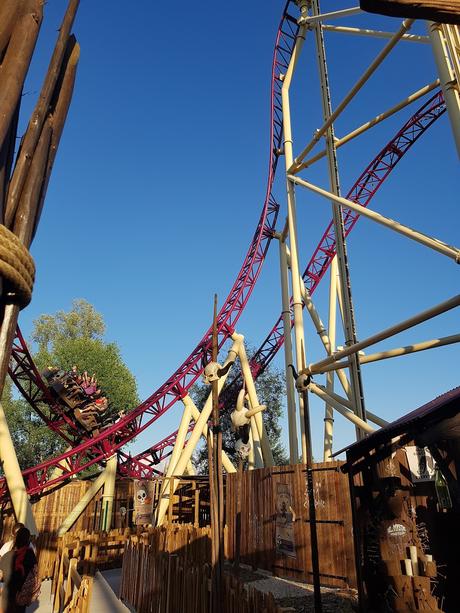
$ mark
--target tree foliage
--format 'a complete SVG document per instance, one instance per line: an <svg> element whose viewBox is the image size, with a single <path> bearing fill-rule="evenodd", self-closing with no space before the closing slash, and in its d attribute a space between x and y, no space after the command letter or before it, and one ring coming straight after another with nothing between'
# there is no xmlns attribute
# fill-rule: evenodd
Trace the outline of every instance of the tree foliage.
<svg viewBox="0 0 460 613"><path fill-rule="evenodd" d="M288 464L289 460L281 438L281 428L279 424L283 409L283 401L285 394L285 383L284 374L270 364L265 371L258 377L255 383L259 402L268 407L262 414L273 455L275 464L279 465ZM235 435L232 429L230 415L234 408L233 406L225 406L221 412L222 438L223 448L236 467L239 461L235 451ZM200 384L191 389L191 395L197 407L201 410L211 390L209 385ZM206 474L208 469L207 458L207 448L205 444L195 453L194 463L198 472ZM232 378L234 373L241 373L238 359L232 368Z"/></svg>
<svg viewBox="0 0 460 613"><path fill-rule="evenodd" d="M129 411L138 405L139 401L135 378L123 361L117 343L106 343L102 337L105 331L105 324L102 316L87 301L80 299L73 302L72 308L69 312L59 311L53 315L46 314L39 317L34 323L32 338L38 345L38 350L33 356L38 369L42 370L49 366L55 366L68 371L75 365L79 372L95 373L100 388L109 401L109 413L114 415L120 411ZM60 437L49 430L24 400L11 397L11 382L5 389L3 397L4 408L21 467L25 468L32 466L62 451L64 445Z"/></svg>

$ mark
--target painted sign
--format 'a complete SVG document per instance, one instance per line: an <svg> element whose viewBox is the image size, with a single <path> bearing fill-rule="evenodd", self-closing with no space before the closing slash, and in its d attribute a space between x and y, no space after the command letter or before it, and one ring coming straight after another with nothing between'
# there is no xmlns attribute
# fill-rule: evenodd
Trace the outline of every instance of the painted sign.
<svg viewBox="0 0 460 613"><path fill-rule="evenodd" d="M146 480L134 480L134 521L135 525L143 525L152 523L153 503L153 482Z"/></svg>
<svg viewBox="0 0 460 613"><path fill-rule="evenodd" d="M435 477L435 462L428 448L424 448L415 446L406 446L405 450L411 474L412 483L428 481L433 481Z"/></svg>
<svg viewBox="0 0 460 613"><path fill-rule="evenodd" d="M294 534L294 527L295 515L292 506L292 498L290 485L278 483L276 486L275 505L276 503L275 541L276 553L290 557L295 558L296 556Z"/></svg>

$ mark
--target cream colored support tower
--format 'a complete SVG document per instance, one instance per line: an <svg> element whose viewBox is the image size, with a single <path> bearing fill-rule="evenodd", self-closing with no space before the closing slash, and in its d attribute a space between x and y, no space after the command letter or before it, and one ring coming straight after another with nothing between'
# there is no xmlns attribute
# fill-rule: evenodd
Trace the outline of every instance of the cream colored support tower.
<svg viewBox="0 0 460 613"><path fill-rule="evenodd" d="M335 256L331 262L330 271L329 306L328 336L329 342L329 354L334 353L336 344L337 292L337 259ZM324 461L332 461L333 439L333 427L334 421L333 408L327 401L325 405L324 430ZM326 388L328 392L334 392L334 373L327 373L326 380L327 381Z"/></svg>
<svg viewBox="0 0 460 613"><path fill-rule="evenodd" d="M58 529L57 534L58 537L63 536L74 524L104 484L106 479L106 468L90 486L90 487L74 508L69 514Z"/></svg>
<svg viewBox="0 0 460 613"><path fill-rule="evenodd" d="M297 418L296 397L293 378L289 368L289 365L294 363L292 350L291 327L290 302L288 283L288 275L289 273L286 246L283 236L279 236L279 243L280 275L281 281L282 303L282 310L284 341L285 373L286 383L289 435L289 441L290 463L295 465L298 461L299 455L297 429Z"/></svg>
<svg viewBox="0 0 460 613"><path fill-rule="evenodd" d="M446 103L447 109L458 154L460 157L460 60L459 56L460 52L460 36L458 26L429 22L428 28L441 85Z"/></svg>
<svg viewBox="0 0 460 613"><path fill-rule="evenodd" d="M32 535L37 535L38 531L24 481L14 447L4 411L0 403L0 459L7 484L10 495L15 516L17 521L23 523L30 531Z"/></svg>
<svg viewBox="0 0 460 613"><path fill-rule="evenodd" d="M211 395L209 395L204 407L195 423L195 425L186 445L182 452L174 470L172 475L182 475L184 472L188 463L191 459L194 451L207 423L212 411L212 406ZM169 499L174 493L179 483L178 479L171 478L167 480L166 485L154 514L156 526L162 525L169 505ZM224 365L234 361L239 351L239 340L235 338ZM218 380L218 391L221 392L230 370Z"/></svg>
<svg viewBox="0 0 460 613"><path fill-rule="evenodd" d="M305 343L302 306L302 300L299 279L299 271L295 193L293 181L287 179L287 193L289 240L291 257L292 286L294 325L295 349L297 370L299 371L305 361ZM305 39L306 27L301 25L295 44L288 68L283 80L282 92L283 126L283 138L286 172L293 165L293 145L290 109L289 91L295 67ZM301 440L302 462L306 464L307 456L305 425L305 411L308 411L308 407L304 405L304 397L299 394L299 407L301 431ZM308 3L303 0L300 4L301 13L306 16Z"/></svg>
<svg viewBox="0 0 460 613"><path fill-rule="evenodd" d="M251 409L257 408L259 403L255 386L246 352L244 345L244 336L236 333L231 336L234 341L238 341L238 355L240 360L241 368L245 383ZM257 431L260 441L263 459L263 464L268 467L274 466L273 456L270 444L263 420L262 413L258 411L251 420L251 424L254 418L257 427Z"/></svg>
<svg viewBox="0 0 460 613"><path fill-rule="evenodd" d="M104 490L102 500L102 512L103 510L102 530L107 532L112 528L113 504L115 495L116 477L118 460L116 454L112 455L107 462L105 473Z"/></svg>

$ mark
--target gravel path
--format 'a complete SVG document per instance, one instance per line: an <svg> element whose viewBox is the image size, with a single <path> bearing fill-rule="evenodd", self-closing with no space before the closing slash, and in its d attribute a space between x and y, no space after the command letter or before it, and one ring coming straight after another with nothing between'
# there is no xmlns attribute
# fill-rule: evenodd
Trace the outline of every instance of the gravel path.
<svg viewBox="0 0 460 613"><path fill-rule="evenodd" d="M241 580L259 591L272 594L280 606L292 609L292 613L305 613L314 612L314 605L313 586L292 580L268 575L263 572L250 570L242 567L239 574ZM349 590L326 588L321 588L323 613L354 613L357 609L357 594L355 590Z"/></svg>

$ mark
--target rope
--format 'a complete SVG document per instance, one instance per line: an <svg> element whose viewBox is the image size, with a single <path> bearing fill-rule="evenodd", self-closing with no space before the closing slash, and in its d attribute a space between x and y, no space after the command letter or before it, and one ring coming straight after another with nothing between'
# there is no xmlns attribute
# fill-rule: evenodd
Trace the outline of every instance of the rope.
<svg viewBox="0 0 460 613"><path fill-rule="evenodd" d="M16 235L0 223L0 276L7 282L9 287L4 288L4 295L7 299L7 302L17 305L21 309L28 305L31 299L35 275L35 265L33 259L28 250L21 242Z"/></svg>

